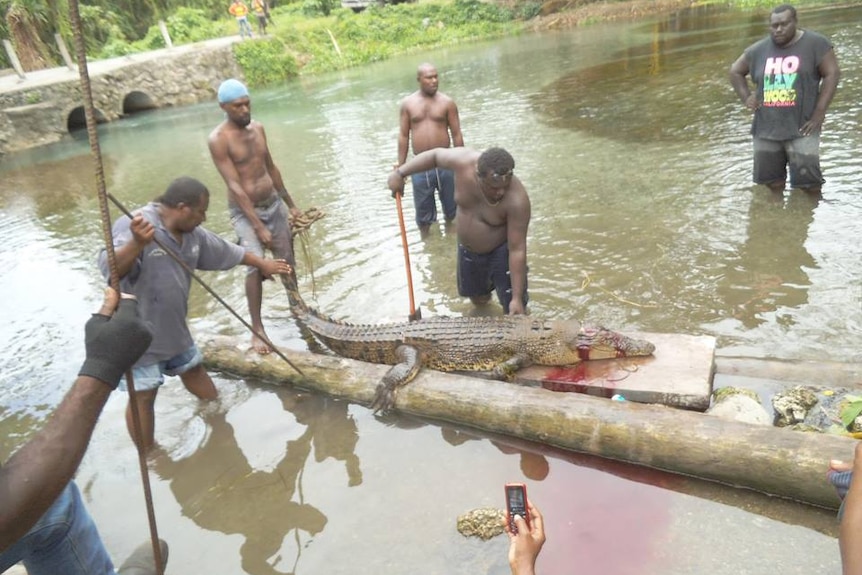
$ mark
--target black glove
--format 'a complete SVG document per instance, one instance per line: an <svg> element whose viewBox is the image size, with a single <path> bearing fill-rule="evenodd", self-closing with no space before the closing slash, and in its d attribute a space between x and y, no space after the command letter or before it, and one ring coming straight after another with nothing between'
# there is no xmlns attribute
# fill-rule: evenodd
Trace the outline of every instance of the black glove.
<svg viewBox="0 0 862 575"><path fill-rule="evenodd" d="M140 358L150 345L152 334L146 325L140 318L137 311L137 301L133 299L121 299L117 310L112 317L94 313L85 326L85 339L86 357L78 376L89 376L100 380L115 389L124 373Z"/></svg>

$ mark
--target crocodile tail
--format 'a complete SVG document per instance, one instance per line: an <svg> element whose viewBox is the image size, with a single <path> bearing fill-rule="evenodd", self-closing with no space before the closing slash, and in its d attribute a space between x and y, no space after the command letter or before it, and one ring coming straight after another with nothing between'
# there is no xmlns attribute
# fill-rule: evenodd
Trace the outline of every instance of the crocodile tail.
<svg viewBox="0 0 862 575"><path fill-rule="evenodd" d="M303 299L299 291L295 273L284 274L284 277L283 283L286 290L290 306L298 311L307 312L309 308Z"/></svg>
<svg viewBox="0 0 862 575"><path fill-rule="evenodd" d="M301 318L315 317L322 321L334 324L343 324L343 322L334 319L307 305L304 301L299 291L295 274L291 273L283 276L285 279L283 282L286 290L290 306L292 311Z"/></svg>

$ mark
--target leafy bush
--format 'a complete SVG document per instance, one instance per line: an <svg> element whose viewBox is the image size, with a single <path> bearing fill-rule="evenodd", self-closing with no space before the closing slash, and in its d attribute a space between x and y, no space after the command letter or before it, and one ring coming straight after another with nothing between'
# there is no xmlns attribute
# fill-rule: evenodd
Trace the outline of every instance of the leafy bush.
<svg viewBox="0 0 862 575"><path fill-rule="evenodd" d="M296 59L286 51L284 44L277 38L247 41L234 44L234 53L237 61L244 73L246 81L250 86L259 87L281 83L298 74L298 67Z"/></svg>
<svg viewBox="0 0 862 575"><path fill-rule="evenodd" d="M86 48L88 55L97 55L101 57L106 57L102 53L106 45L110 44L127 42L127 34L132 30L123 28L122 19L115 13L97 6L78 5Z"/></svg>
<svg viewBox="0 0 862 575"><path fill-rule="evenodd" d="M196 42L205 40L219 36L216 32L217 24L208 18L203 10L193 8L181 7L171 16L167 18L166 25L173 44L182 44Z"/></svg>
<svg viewBox="0 0 862 575"><path fill-rule="evenodd" d="M538 2L529 1L518 5L515 11L516 17L523 20L529 20L536 17L541 13L542 3Z"/></svg>

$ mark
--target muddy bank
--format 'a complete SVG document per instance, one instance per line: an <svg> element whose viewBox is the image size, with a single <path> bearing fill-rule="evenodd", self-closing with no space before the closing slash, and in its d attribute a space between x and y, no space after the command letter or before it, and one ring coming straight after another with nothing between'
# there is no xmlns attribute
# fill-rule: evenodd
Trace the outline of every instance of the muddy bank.
<svg viewBox="0 0 862 575"><path fill-rule="evenodd" d="M703 3L692 0L630 0L621 2L549 0L543 4L540 15L529 22L527 28L534 31L560 29L606 21L633 19L670 13Z"/></svg>
<svg viewBox="0 0 862 575"><path fill-rule="evenodd" d="M704 0L626 0L622 1L584 0L549 0L543 3L539 16L527 23L527 29L534 31L561 29L607 21L628 20L667 14L688 8L705 4ZM808 7L796 5L800 11L813 8L824 9L833 9L862 4L859 0L837 3L827 6ZM771 6L763 6L762 11L767 12Z"/></svg>

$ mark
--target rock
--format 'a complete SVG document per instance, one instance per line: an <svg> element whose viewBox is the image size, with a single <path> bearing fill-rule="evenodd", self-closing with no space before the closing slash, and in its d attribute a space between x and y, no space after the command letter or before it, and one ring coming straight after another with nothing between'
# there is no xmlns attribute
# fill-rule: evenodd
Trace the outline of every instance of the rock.
<svg viewBox="0 0 862 575"><path fill-rule="evenodd" d="M759 396L753 391L740 388L726 387L715 390L713 403L705 413L719 418L753 424L771 426L773 419L761 403Z"/></svg>
<svg viewBox="0 0 862 575"><path fill-rule="evenodd" d="M784 427L804 422L810 411L818 402L818 400L815 389L803 386L798 386L775 395L771 401L776 413L775 425L779 427Z"/></svg>
<svg viewBox="0 0 862 575"><path fill-rule="evenodd" d="M473 536L477 536L484 540L490 539L503 533L504 531L503 523L506 517L506 513L502 510L494 508L478 508L459 516L457 520L457 528L460 533L466 537Z"/></svg>

